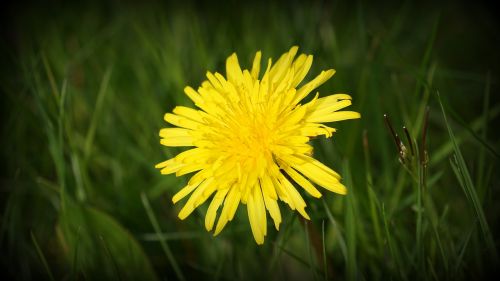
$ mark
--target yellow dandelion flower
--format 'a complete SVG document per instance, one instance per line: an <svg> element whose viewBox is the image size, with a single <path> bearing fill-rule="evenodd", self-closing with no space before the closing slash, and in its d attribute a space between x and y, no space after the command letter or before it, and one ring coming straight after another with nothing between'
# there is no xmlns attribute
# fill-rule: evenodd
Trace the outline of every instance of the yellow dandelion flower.
<svg viewBox="0 0 500 281"><path fill-rule="evenodd" d="M301 104L302 99L334 75L335 69L323 71L311 81L299 86L311 67L314 56L303 54L296 57L298 47L294 46L273 65L269 58L263 77L259 79L261 67L261 51L256 53L251 70L241 70L236 53L229 56L226 62L226 77L219 73L206 72L207 79L197 90L187 86L184 91L199 109L180 106L175 107L172 113L167 113L163 118L175 127L160 129L161 144L171 147L187 146L192 148L156 165L164 175L174 173L178 176L196 172L189 180L186 186L173 196L173 204L191 194L178 216L182 221L208 199L212 198L205 217L205 226L208 231L213 230L218 210L222 207L213 235L218 235L228 222L232 220L240 203L246 205L252 233L257 244L263 244L267 231L267 211L271 217L278 231L282 219L277 199L284 202L293 210L297 210L304 218L310 219L305 210L306 204L295 186L299 186L312 196L318 198L322 196L315 184L335 193L346 194L346 187L340 183L340 175L312 157L313 148L309 142L311 138L321 135L331 137L335 129L322 124L349 119L360 118L360 114L352 111L338 111L352 104L348 94L336 94L318 98L318 92L309 103Z"/></svg>

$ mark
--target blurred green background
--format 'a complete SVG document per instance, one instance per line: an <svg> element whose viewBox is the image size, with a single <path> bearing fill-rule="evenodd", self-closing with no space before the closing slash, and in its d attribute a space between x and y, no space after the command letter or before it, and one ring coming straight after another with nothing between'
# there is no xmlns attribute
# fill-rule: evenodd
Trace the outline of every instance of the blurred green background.
<svg viewBox="0 0 500 281"><path fill-rule="evenodd" d="M1 70L2 107L0 274L11 280L257 280L441 280L482 279L498 264L499 196L499 104L500 35L492 4L485 2L424 2L306 1L255 3L234 1L224 2L135 3L124 1L73 3L46 0L42 3L22 2L5 4L2 14ZM324 69L335 68L338 73L318 90L323 95L341 92L353 95L352 109L362 113L362 119L334 124L339 132L331 139L313 139L315 157L342 174L349 191L347 197L325 192L320 201L303 194L312 221L304 221L281 204L284 221L279 232L269 227L264 246L255 245L244 206L218 238L205 231L203 222L207 203L183 222L176 217L184 202L173 205L170 198L184 185L188 177L162 176L153 166L183 150L160 146L158 132L164 126L163 115L178 105L193 106L182 90L186 85L199 86L207 70L225 73L225 58L236 51L243 67L250 67L255 51L262 50L264 58L276 58L295 44L315 57L309 79ZM406 126L416 147L427 154L427 162L407 153L404 166L398 159L398 150L383 118L385 113L409 149L402 127ZM427 130L424 147L421 131Z"/></svg>

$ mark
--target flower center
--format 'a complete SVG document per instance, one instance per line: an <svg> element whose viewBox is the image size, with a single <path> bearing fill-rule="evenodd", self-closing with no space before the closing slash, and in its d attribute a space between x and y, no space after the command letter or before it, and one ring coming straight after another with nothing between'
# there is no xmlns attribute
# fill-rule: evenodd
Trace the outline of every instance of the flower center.
<svg viewBox="0 0 500 281"><path fill-rule="evenodd" d="M237 120L239 125L232 128L233 130L231 143L233 155L237 155L240 161L250 160L254 160L271 157L271 149L273 142L273 133L270 124L263 118L259 116L252 116L247 115L245 116L240 116Z"/></svg>

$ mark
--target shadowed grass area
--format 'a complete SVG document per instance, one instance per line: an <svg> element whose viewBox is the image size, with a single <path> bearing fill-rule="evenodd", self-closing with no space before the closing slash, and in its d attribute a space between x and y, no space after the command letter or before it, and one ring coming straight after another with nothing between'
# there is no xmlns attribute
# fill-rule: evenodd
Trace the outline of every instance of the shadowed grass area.
<svg viewBox="0 0 500 281"><path fill-rule="evenodd" d="M43 5L9 6L2 46L2 121L1 274L16 280L44 279L53 280L201 280L412 280L481 279L498 263L499 192L500 135L495 130L499 120L498 78L500 61L498 24L485 4L394 4L347 3L323 1L259 4L229 2L223 4L207 3L150 4L110 3L64 4L56 1ZM182 222L176 217L184 202L173 205L170 198L186 183L188 177L162 176L153 166L183 150L159 145L158 131L167 126L162 117L177 105L194 106L182 90L186 85L197 87L204 79L207 70L225 73L225 59L235 51L243 67L250 68L255 51L262 50L264 59L277 57L294 45L315 57L308 81L323 69L336 68L336 75L318 90L323 95L348 92L353 98L353 110L362 113L362 119L333 124L338 130L331 139L312 139L315 157L340 173L349 192L345 197L324 191L319 201L300 190L312 221L305 221L285 206L280 204L283 220L279 233L269 225L265 244L257 247L251 233L245 206L240 206L234 220L216 237L204 230L206 203ZM388 120L400 141L395 141L384 120Z"/></svg>

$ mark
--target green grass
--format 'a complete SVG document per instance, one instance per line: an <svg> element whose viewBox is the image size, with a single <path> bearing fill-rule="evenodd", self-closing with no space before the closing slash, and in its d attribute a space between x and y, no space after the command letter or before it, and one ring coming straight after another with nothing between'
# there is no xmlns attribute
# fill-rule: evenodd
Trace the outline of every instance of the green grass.
<svg viewBox="0 0 500 281"><path fill-rule="evenodd" d="M191 3L134 5L115 2L103 4L97 1L85 5L14 7L2 48L2 168L1 227L0 236L1 274L12 280L167 280L453 280L482 279L498 264L499 193L500 136L496 130L500 114L498 34L493 16L481 3L470 7L407 3L387 5L358 2L354 4L324 1L260 4L195 5ZM153 166L183 150L160 146L158 132L165 124L162 116L178 105L193 106L182 90L186 85L199 86L207 70L225 73L225 58L236 51L243 67L250 67L255 51L262 50L264 58L276 58L295 44L315 57L309 79L324 69L335 67L336 75L318 90L323 95L341 92L353 95L353 109L363 114L361 119L333 124L339 131L330 139L313 139L315 157L341 174L349 192L345 197L325 191L319 201L303 193L311 220L306 222L281 203L283 222L278 233L269 221L265 244L257 247L252 236L245 207L241 205L235 217L217 238L204 230L206 203L182 222L176 217L184 202L173 205L170 198L187 182L188 177L162 176ZM383 119L386 113L407 151L402 157Z"/></svg>

